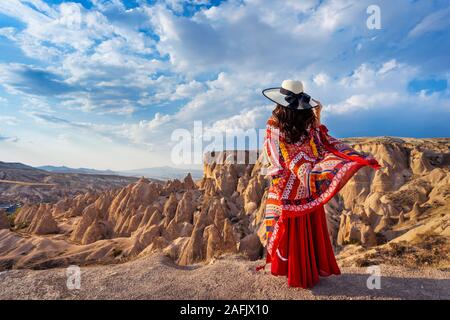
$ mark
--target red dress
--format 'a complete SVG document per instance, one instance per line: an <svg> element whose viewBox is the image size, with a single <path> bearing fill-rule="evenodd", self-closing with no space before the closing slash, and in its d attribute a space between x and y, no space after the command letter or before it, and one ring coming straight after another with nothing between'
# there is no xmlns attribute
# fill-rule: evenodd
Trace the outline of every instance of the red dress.
<svg viewBox="0 0 450 320"><path fill-rule="evenodd" d="M319 276L339 275L340 271L335 259L329 235L323 206L330 200L361 167L368 165L376 169L380 167L375 159L357 152L346 144L330 136L326 127L322 125L308 129L308 135L304 136L299 142L291 144L287 143L283 134L279 129L276 118L270 117L267 123L264 150L269 163L268 174L272 178L266 203L265 219L267 243L267 255L266 262L271 264L271 274L287 276L289 285L295 287L309 288L315 285L319 280Z"/></svg>

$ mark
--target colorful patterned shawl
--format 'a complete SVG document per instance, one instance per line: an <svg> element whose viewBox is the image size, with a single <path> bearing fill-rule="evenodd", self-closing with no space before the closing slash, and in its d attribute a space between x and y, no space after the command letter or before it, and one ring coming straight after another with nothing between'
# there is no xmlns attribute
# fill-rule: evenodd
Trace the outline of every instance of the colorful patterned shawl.
<svg viewBox="0 0 450 320"><path fill-rule="evenodd" d="M288 217L296 217L306 214L327 203L345 184L359 168L368 165L376 169L380 168L378 162L370 156L359 153L343 142L330 136L325 125L308 129L308 135L295 144L287 144L283 134L279 129L276 119L272 117L267 121L264 149L265 155L269 163L268 174L272 177L267 199L265 217L267 248L267 262L271 262L271 257L275 254L280 240L284 233L284 220Z"/></svg>

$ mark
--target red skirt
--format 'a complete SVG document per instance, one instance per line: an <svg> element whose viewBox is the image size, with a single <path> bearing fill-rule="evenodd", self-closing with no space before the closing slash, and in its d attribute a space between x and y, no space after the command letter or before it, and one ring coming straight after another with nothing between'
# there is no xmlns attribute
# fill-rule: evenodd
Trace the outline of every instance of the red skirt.
<svg viewBox="0 0 450 320"><path fill-rule="evenodd" d="M298 217L287 218L285 222L286 226L286 230L280 242L276 255L272 256L271 273L275 275L287 276L289 286L294 287L310 288L319 282L319 276L339 275L340 271L335 258L328 231L324 207L319 205L318 209L306 215Z"/></svg>

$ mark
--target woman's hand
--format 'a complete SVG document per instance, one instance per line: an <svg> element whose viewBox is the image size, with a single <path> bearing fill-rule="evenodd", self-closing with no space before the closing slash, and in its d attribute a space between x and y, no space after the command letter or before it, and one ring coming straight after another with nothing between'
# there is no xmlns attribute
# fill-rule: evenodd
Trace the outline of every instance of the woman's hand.
<svg viewBox="0 0 450 320"><path fill-rule="evenodd" d="M316 118L316 122L315 125L316 127L320 126L321 122L320 123L321 116L322 104L318 101L313 99L311 99L319 105L314 108L313 107L313 111Z"/></svg>

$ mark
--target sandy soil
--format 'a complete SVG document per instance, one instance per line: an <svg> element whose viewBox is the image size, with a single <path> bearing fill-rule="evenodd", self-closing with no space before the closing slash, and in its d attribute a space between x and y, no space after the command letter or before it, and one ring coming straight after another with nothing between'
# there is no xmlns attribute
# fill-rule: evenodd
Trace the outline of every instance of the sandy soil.
<svg viewBox="0 0 450 320"><path fill-rule="evenodd" d="M410 269L385 265L381 265L381 289L368 289L366 283L369 275L364 268L342 268L343 275L337 277L323 278L319 284L311 290L296 289L287 287L285 277L273 277L268 271L256 273L254 267L262 263L261 261L249 262L238 256L226 256L209 264L186 267L175 266L170 259L160 255L154 255L117 265L81 267L81 290L68 290L66 284L66 269L30 270L11 270L0 273L0 299L450 299L450 272L433 269Z"/></svg>

